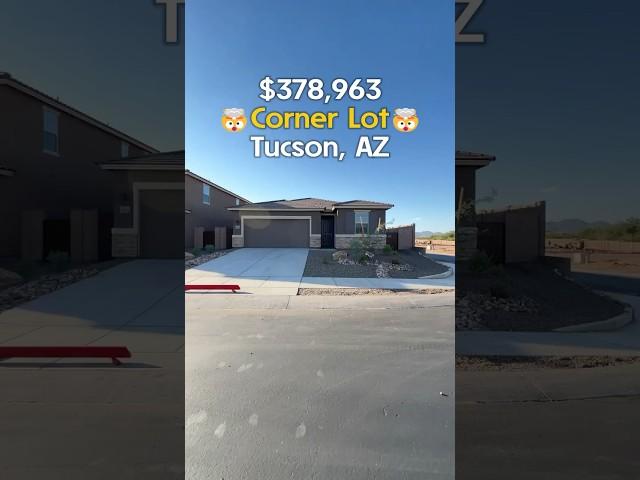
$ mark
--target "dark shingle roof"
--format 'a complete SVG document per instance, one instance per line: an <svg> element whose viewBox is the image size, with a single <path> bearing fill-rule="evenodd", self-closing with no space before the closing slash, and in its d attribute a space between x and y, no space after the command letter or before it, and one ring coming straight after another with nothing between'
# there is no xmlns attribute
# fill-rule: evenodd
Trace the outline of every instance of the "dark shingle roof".
<svg viewBox="0 0 640 480"><path fill-rule="evenodd" d="M336 203L335 206L338 207L367 207L378 206L381 208L390 208L394 206L391 204L384 203L372 201L362 200L351 200L351 201Z"/></svg>
<svg viewBox="0 0 640 480"><path fill-rule="evenodd" d="M496 157L494 156L480 153L476 153L467 151L462 151L456 150L456 161L461 160L475 160L494 161Z"/></svg>
<svg viewBox="0 0 640 480"><path fill-rule="evenodd" d="M232 210L253 210L257 209L266 210L317 210L330 211L338 207L358 207L360 206L375 207L387 209L393 207L393 205L384 203L359 200L354 200L346 202L338 202L316 198L302 198L298 199L286 200L284 199L271 201L252 203L240 207L232 208Z"/></svg>
<svg viewBox="0 0 640 480"><path fill-rule="evenodd" d="M185 159L185 153L183 149L178 151L155 153L151 154L131 157L127 157L100 163L101 168L108 170L123 170L152 169L156 168L159 170L172 169L170 170L180 169L184 169Z"/></svg>

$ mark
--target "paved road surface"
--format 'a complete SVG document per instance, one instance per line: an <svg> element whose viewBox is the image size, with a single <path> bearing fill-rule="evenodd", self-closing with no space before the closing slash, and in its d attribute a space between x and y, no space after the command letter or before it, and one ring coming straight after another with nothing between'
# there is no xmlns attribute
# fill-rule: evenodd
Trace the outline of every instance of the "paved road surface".
<svg viewBox="0 0 640 480"><path fill-rule="evenodd" d="M454 363L453 294L403 296L403 302L387 297L284 297L187 295L186 398L186 466L188 479L249 479L272 480L295 479L394 479L453 479L453 401Z"/></svg>
<svg viewBox="0 0 640 480"><path fill-rule="evenodd" d="M637 449L640 442L640 364L590 369L544 369L528 371L457 371L456 376L456 480L631 480L639 478L640 460Z"/></svg>

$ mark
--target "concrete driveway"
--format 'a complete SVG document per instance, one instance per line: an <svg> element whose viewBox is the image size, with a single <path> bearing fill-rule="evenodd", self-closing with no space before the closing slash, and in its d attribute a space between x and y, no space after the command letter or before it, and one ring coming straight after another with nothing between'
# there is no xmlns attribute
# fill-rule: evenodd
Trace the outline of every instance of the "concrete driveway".
<svg viewBox="0 0 640 480"><path fill-rule="evenodd" d="M113 367L107 359L13 359L0 361L0 423L8 434L0 436L0 478L22 479L47 477L58 479L116 478L125 479L183 479L184 359L184 294L181 282L184 263L180 260L139 260L125 263L9 310L0 313L0 346L50 345L126 345L134 356L119 367Z"/></svg>
<svg viewBox="0 0 640 480"><path fill-rule="evenodd" d="M269 295L296 295L301 282L309 250L305 248L242 248L234 251L185 272L185 283L239 284L243 293L253 293Z"/></svg>

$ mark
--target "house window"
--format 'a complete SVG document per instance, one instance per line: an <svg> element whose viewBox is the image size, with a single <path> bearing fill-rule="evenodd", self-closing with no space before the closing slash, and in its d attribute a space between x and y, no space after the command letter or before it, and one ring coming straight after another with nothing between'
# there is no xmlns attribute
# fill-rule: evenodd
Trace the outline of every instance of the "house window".
<svg viewBox="0 0 640 480"><path fill-rule="evenodd" d="M369 234L369 211L355 211L355 233L360 234Z"/></svg>
<svg viewBox="0 0 640 480"><path fill-rule="evenodd" d="M121 158L125 158L129 156L129 145L127 142L123 141L121 141Z"/></svg>
<svg viewBox="0 0 640 480"><path fill-rule="evenodd" d="M240 205L240 202L238 198L236 198L235 201L235 205L238 206Z"/></svg>
<svg viewBox="0 0 640 480"><path fill-rule="evenodd" d="M59 152L58 120L58 112L44 107L43 114L43 150L48 153L58 154Z"/></svg>
<svg viewBox="0 0 640 480"><path fill-rule="evenodd" d="M210 186L206 184L203 184L202 195L202 200L203 204L210 205L211 203Z"/></svg>

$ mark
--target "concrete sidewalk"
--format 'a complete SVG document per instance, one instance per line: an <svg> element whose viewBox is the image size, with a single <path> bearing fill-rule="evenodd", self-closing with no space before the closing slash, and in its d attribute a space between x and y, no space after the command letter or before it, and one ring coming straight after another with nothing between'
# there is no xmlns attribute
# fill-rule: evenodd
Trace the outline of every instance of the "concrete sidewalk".
<svg viewBox="0 0 640 480"><path fill-rule="evenodd" d="M640 355L640 325L636 316L636 321L619 330L607 332L579 333L533 332L498 332L480 331L456 332L456 354L461 355L529 356L631 356ZM640 296L612 295L619 300L632 306L636 314L640 309Z"/></svg>

